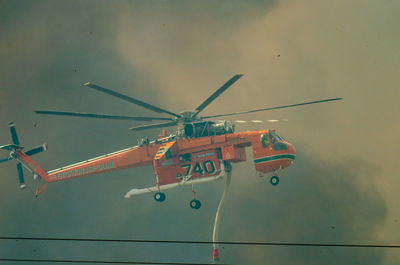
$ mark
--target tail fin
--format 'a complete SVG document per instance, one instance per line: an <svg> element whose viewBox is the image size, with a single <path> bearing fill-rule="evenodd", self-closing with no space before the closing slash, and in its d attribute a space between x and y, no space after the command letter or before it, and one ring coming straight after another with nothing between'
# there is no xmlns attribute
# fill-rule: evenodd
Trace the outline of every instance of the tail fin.
<svg viewBox="0 0 400 265"><path fill-rule="evenodd" d="M25 152L21 151L25 148L20 145L19 139L16 130L14 122L10 122L8 125L10 130L12 141L13 143L11 144L0 146L0 150L5 150L10 151L9 155L4 158L0 158L0 163L8 161L14 159L18 160L17 166L18 178L21 190L26 187L24 177L22 166L26 167L30 172L34 174L39 173L46 172L40 168L40 172L37 172L37 165L30 163L24 163L24 157L33 155L47 150L46 144L41 145L33 148Z"/></svg>

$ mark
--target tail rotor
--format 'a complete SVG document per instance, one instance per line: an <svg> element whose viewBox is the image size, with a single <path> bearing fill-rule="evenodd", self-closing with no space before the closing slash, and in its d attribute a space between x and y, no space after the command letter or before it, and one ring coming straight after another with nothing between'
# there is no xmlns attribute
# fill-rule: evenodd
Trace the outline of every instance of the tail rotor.
<svg viewBox="0 0 400 265"><path fill-rule="evenodd" d="M8 157L2 158L0 158L0 163L8 161L12 159L17 159L18 161L17 166L18 178L21 190L22 189L26 187L25 183L23 170L22 167L23 166L17 156L16 151L21 151L24 147L20 145L20 143L16 130L14 122L10 122L8 125L10 130L12 140L12 144L11 144L0 146L0 150L5 150L10 151ZM47 146L45 144L38 146L31 149L25 152L24 153L29 156L39 153L43 151L47 150Z"/></svg>

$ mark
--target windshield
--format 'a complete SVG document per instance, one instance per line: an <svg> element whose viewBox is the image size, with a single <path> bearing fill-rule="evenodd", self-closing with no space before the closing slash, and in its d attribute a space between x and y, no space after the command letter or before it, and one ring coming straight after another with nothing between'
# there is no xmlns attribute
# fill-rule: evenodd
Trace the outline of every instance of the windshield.
<svg viewBox="0 0 400 265"><path fill-rule="evenodd" d="M270 134L271 138L271 142L273 145L273 149L277 151L282 150L287 150L287 146L284 142L284 139L275 132L271 131Z"/></svg>
<svg viewBox="0 0 400 265"><path fill-rule="evenodd" d="M273 131L270 132L271 137L271 141L273 145L274 144L277 142L282 142L285 140L275 132Z"/></svg>

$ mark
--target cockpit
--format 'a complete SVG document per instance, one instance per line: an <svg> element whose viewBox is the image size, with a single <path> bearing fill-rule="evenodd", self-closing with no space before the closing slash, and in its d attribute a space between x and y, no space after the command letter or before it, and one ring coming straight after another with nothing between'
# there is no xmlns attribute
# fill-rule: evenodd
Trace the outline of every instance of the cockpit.
<svg viewBox="0 0 400 265"><path fill-rule="evenodd" d="M282 150L286 150L288 149L286 144L283 142L285 142L284 138L280 136L274 131L269 131L269 134L266 133L261 135L260 138L261 143L262 147L266 148L267 147L271 144L272 144L273 149L277 151Z"/></svg>

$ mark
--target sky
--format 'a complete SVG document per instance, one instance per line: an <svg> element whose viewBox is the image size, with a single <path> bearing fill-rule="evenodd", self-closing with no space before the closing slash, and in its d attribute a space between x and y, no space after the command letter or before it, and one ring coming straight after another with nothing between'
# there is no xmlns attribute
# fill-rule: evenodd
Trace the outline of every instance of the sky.
<svg viewBox="0 0 400 265"><path fill-rule="evenodd" d="M341 101L289 109L243 115L228 119L288 119L284 122L264 124L237 124L237 131L274 128L297 147L296 163L280 174L281 183L273 188L266 178L257 178L248 149L248 162L233 164L232 180L221 222L220 239L224 241L264 241L353 244L399 244L400 209L398 205L400 180L397 166L400 155L400 107L398 103L400 79L399 16L400 2L393 0L322 1L318 0L227 1L22 1L0 1L0 142L5 145L11 141L7 123L15 121L21 143L28 147L47 142L49 151L35 156L35 160L48 170L135 145L141 137L155 138L160 131L131 132L128 128L142 123L137 122L38 116L32 112L36 109L103 113L138 116L154 115L150 111L87 88L83 84L90 81L175 112L194 109L229 78L238 73L245 75L203 111L204 116L282 105L334 97L344 97ZM51 184L38 199L34 197L34 182L26 171L27 189L19 191L15 161L0 164L0 236L79 237L211 241L213 220L224 182L202 184L195 188L203 207L196 212L188 207L191 191L185 188L168 191L166 201L159 204L148 194L125 200L123 196L129 189L154 185L152 167L130 169ZM182 245L30 242L0 241L0 257L129 260L211 263L211 246ZM285 247L223 246L221 262L235 264L396 264L400 255L396 249L360 249Z"/></svg>

